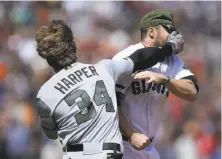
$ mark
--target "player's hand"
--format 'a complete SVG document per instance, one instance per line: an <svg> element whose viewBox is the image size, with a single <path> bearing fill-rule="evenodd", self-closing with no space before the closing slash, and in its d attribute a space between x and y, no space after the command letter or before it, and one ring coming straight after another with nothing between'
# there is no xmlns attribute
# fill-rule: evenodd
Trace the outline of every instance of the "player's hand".
<svg viewBox="0 0 222 159"><path fill-rule="evenodd" d="M173 49L173 53L176 54L177 54L183 51L184 44L184 40L182 35L178 32L176 31L174 31L170 34L169 34L167 42L170 42L172 45Z"/></svg>
<svg viewBox="0 0 222 159"><path fill-rule="evenodd" d="M151 83L153 82L157 84L161 84L167 81L168 79L168 77L163 74L149 71L143 71L145 72L140 72L135 75L134 78L135 79L147 79L146 83Z"/></svg>
<svg viewBox="0 0 222 159"><path fill-rule="evenodd" d="M148 146L150 145L150 141L148 137L141 133L136 132L132 134L129 141L132 146L137 150L139 151L144 149Z"/></svg>

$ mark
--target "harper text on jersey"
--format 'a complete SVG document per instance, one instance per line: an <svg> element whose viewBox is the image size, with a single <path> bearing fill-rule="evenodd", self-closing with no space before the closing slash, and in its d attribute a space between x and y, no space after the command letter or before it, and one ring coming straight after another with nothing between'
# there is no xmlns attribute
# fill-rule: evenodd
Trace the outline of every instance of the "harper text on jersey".
<svg viewBox="0 0 222 159"><path fill-rule="evenodd" d="M84 67L78 70L77 70L70 74L68 76L61 79L61 82L57 82L57 83L54 87L55 89L59 91L63 94L65 94L65 92L69 90L71 87L80 82L83 81L84 78L90 78L90 77L98 75L94 66L87 66L89 67Z"/></svg>

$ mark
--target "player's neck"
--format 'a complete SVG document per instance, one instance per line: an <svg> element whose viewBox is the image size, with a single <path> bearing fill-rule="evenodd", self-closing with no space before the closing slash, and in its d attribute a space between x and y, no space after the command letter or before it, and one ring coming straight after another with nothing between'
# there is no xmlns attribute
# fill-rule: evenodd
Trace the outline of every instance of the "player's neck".
<svg viewBox="0 0 222 159"><path fill-rule="evenodd" d="M144 46L145 47L154 47L156 46L152 43L148 41L141 41L141 42Z"/></svg>

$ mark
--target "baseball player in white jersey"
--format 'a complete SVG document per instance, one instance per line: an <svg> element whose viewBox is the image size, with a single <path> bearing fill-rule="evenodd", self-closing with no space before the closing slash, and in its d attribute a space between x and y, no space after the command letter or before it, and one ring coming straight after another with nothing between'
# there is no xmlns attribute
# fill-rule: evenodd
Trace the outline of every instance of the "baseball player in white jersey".
<svg viewBox="0 0 222 159"><path fill-rule="evenodd" d="M76 47L71 29L61 20L55 20L47 26L43 26L36 32L37 50L42 58L46 59L49 65L55 70L56 74L49 79L40 89L37 96L37 107L43 130L47 137L51 139L55 139L59 138L65 153L63 157L65 159L121 159L123 151L122 138L119 127L115 89L115 82L125 77L138 70L144 69L152 66L166 57L169 57L172 53L177 54L181 49L183 45L183 40L181 35L172 36L163 48L152 49L148 48L139 50L127 58L119 60L104 60L94 65L77 62L76 51Z"/></svg>
<svg viewBox="0 0 222 159"><path fill-rule="evenodd" d="M190 70L186 68L183 62L178 55L173 55L151 67L139 72L133 74L126 80L120 81L116 84L117 98L119 98L119 108L120 128L123 134L124 154L124 159L160 159L159 155L154 146L155 135L163 118L164 106L168 97L170 92L185 100L194 101L199 90L196 78ZM139 49L147 47L161 47L166 41L169 34L176 29L173 23L172 16L170 12L163 10L155 10L146 14L142 20L141 19L140 27L142 35L142 42L132 45L115 55L113 59L121 59L129 56L133 54L133 52ZM148 147L147 144L151 143Z"/></svg>

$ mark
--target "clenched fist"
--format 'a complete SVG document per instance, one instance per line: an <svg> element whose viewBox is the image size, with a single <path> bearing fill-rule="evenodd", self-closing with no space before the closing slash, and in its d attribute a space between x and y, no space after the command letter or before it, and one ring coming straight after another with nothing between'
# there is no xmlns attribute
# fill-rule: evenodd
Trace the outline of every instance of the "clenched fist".
<svg viewBox="0 0 222 159"><path fill-rule="evenodd" d="M144 134L135 132L135 133L132 134L129 141L132 146L137 150L142 150L146 148L146 147L150 145L150 139L146 136Z"/></svg>

